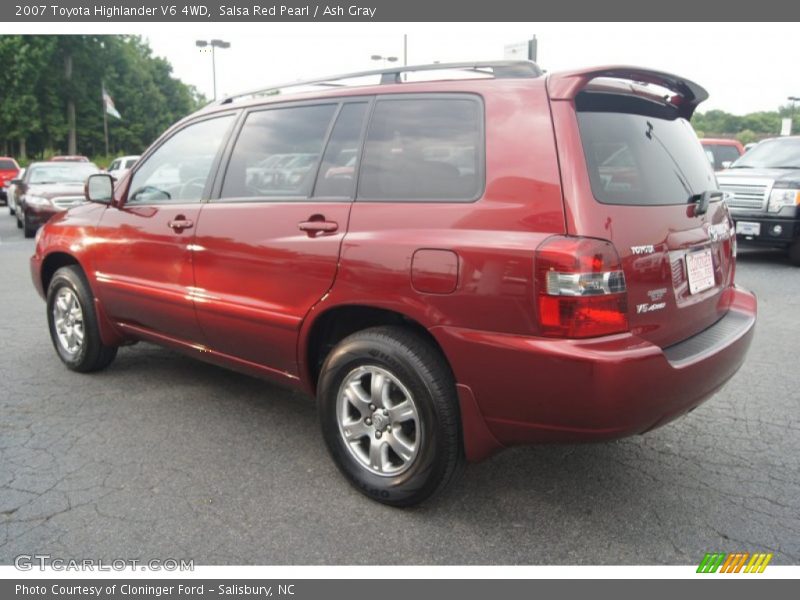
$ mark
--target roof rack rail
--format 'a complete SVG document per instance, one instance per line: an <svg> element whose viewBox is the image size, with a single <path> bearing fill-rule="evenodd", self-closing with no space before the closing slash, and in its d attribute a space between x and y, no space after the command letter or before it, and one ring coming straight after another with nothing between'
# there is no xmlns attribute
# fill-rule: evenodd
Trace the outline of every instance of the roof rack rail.
<svg viewBox="0 0 800 600"><path fill-rule="evenodd" d="M235 99L245 97L263 95L290 88L316 85L332 87L344 87L338 81L376 75L380 75L380 85L402 83L402 74L414 72L431 71L459 70L490 75L497 79L518 78L535 78L544 74L537 64L531 61L506 61L439 63L410 66L403 66L390 68L349 73L320 78L298 81L251 90L241 93L228 96L216 102L217 105L232 103Z"/></svg>

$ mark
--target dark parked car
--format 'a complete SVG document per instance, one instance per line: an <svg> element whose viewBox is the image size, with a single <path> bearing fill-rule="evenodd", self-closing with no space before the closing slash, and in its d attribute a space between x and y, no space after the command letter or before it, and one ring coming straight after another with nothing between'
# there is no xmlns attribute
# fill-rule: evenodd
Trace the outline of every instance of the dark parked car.
<svg viewBox="0 0 800 600"><path fill-rule="evenodd" d="M11 184L11 181L18 177L19 167L17 163L13 158L5 157L0 157L0 202L7 203L8 195L8 188Z"/></svg>
<svg viewBox="0 0 800 600"><path fill-rule="evenodd" d="M728 204L736 225L737 238L741 243L771 246L786 249L793 264L800 267L800 136L767 139L761 142L732 164L728 170L718 174L719 187L730 194Z"/></svg>
<svg viewBox="0 0 800 600"><path fill-rule="evenodd" d="M98 167L92 163L76 162L48 162L33 162L27 169L23 178L18 180L16 215L18 227L23 228L25 237L33 237L39 227L54 215L84 201L84 185L88 177L99 172Z"/></svg>
<svg viewBox="0 0 800 600"><path fill-rule="evenodd" d="M45 301L49 329L57 355L69 369L88 373L108 366L121 345L143 339L176 348L200 359L278 381L316 395L323 437L338 468L361 492L395 507L418 503L446 486L464 465L515 444L606 440L647 432L689 411L716 392L743 364L757 318L755 296L735 285L733 224L710 165L687 119L708 94L685 78L648 70L616 67L544 75L533 62L501 62L392 69L379 72L382 83L364 87L330 86L317 93L250 94L218 101L168 129L117 184L106 174L89 177L86 203L54 217L41 231L31 263L33 282ZM314 156L314 166L276 186L257 177L260 169L274 169L273 155ZM444 71L438 81L404 82L401 73L412 70Z"/></svg>

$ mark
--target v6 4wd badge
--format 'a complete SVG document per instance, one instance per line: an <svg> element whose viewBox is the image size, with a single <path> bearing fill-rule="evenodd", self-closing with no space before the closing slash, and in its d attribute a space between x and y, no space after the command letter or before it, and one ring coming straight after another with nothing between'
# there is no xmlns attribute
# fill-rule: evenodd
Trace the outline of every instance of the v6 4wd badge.
<svg viewBox="0 0 800 600"><path fill-rule="evenodd" d="M664 309L667 303L664 302L657 303L649 303L637 304L636 308L637 310L637 314L642 314Z"/></svg>

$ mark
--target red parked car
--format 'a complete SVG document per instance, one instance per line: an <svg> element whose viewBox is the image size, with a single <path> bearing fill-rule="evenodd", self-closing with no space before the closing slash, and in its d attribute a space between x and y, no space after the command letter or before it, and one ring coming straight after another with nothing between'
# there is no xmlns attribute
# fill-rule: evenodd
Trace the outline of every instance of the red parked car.
<svg viewBox="0 0 800 600"><path fill-rule="evenodd" d="M514 444L607 440L647 432L695 408L724 385L744 361L757 319L754 295L734 285L735 245L732 222L710 166L687 119L707 94L700 86L674 75L623 66L544 75L532 62L416 66L413 70L445 70L440 81L403 82L404 68L380 71L382 84L362 87L328 86L323 92L226 98L170 128L115 185L107 174L88 178L87 203L52 218L42 229L31 264L34 285L46 300L50 334L59 357L72 370L87 372L107 367L122 345L141 339L176 348L204 360L292 385L317 396L323 437L337 466L356 487L376 500L399 507L420 502L450 482L465 460L478 460ZM272 155L314 154L315 166L279 183L258 176Z"/></svg>
<svg viewBox="0 0 800 600"><path fill-rule="evenodd" d="M745 148L738 140L723 138L702 138L700 141L705 151L709 161L712 165L715 171L721 171L726 169L745 152Z"/></svg>
<svg viewBox="0 0 800 600"><path fill-rule="evenodd" d="M0 200L7 204L8 200L8 189L11 185L11 183L17 176L19 172L19 166L13 158L7 157L0 157Z"/></svg>

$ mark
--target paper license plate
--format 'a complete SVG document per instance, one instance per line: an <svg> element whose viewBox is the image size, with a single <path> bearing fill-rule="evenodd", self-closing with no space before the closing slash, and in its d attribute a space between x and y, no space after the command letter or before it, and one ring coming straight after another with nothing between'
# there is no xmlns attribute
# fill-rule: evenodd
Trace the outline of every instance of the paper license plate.
<svg viewBox="0 0 800 600"><path fill-rule="evenodd" d="M697 252L691 252L686 255L686 262L690 295L691 294L699 293L715 286L715 282L712 255L710 248Z"/></svg>
<svg viewBox="0 0 800 600"><path fill-rule="evenodd" d="M760 223L755 222L738 221L736 224L736 234L755 236L760 235Z"/></svg>

